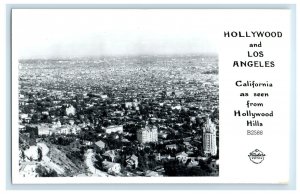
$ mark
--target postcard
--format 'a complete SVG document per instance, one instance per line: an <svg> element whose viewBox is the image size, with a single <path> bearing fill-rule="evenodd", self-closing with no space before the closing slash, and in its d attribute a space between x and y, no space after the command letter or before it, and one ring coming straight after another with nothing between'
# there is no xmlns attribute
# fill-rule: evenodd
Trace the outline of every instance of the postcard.
<svg viewBox="0 0 300 194"><path fill-rule="evenodd" d="M288 184L289 180L291 115L291 89L292 83L291 40L291 10L287 9L12 9L12 180L14 184L70 183L251 183Z"/></svg>

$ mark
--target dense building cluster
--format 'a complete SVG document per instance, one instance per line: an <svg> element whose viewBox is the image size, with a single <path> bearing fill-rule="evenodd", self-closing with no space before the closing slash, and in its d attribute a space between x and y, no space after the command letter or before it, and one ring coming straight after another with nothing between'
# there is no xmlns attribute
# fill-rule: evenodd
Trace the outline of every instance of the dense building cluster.
<svg viewBox="0 0 300 194"><path fill-rule="evenodd" d="M218 78L218 60L217 56L191 55L185 56L131 56L67 59L36 59L19 61L19 117L20 147L20 172L25 176L184 176L218 176L219 115Z"/></svg>

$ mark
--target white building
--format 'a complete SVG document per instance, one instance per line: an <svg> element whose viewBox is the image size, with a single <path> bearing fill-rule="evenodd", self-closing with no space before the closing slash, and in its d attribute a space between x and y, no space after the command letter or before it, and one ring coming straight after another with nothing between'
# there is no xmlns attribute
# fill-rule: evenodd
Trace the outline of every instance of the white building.
<svg viewBox="0 0 300 194"><path fill-rule="evenodd" d="M105 161L103 161L102 164L103 164L103 168L110 174L116 174L120 173L121 167L122 166L118 163L116 163Z"/></svg>
<svg viewBox="0 0 300 194"><path fill-rule="evenodd" d="M123 126L122 125L116 126L118 125L113 125L109 126L103 130L105 130L105 133L111 134L109 133L115 132L122 133L123 131Z"/></svg>
<svg viewBox="0 0 300 194"><path fill-rule="evenodd" d="M106 95L101 95L100 97L103 99L107 99L109 97Z"/></svg>
<svg viewBox="0 0 300 194"><path fill-rule="evenodd" d="M40 124L35 126L38 128L38 135L46 135L59 134L79 134L77 133L81 130L80 127L73 125L74 126L68 125L61 125L60 122L57 124ZM61 127L58 127L59 126Z"/></svg>
<svg viewBox="0 0 300 194"><path fill-rule="evenodd" d="M216 155L217 153L216 136L216 128L215 124L211 122L210 118L208 117L203 129L203 150L205 154L207 154Z"/></svg>
<svg viewBox="0 0 300 194"><path fill-rule="evenodd" d="M53 135L51 134L56 133L56 128L53 128L51 124L47 124L44 123L37 125L31 125L31 127L37 127L38 129L38 135Z"/></svg>
<svg viewBox="0 0 300 194"><path fill-rule="evenodd" d="M20 114L19 118L20 116L20 119L24 119L28 118L28 114Z"/></svg>
<svg viewBox="0 0 300 194"><path fill-rule="evenodd" d="M25 131L26 129L24 125L19 125L19 131Z"/></svg>
<svg viewBox="0 0 300 194"><path fill-rule="evenodd" d="M70 106L66 108L66 115L69 115L67 116L71 115L75 115L76 111L76 110L71 104Z"/></svg>
<svg viewBox="0 0 300 194"><path fill-rule="evenodd" d="M157 127L154 126L150 128L151 127L147 126L146 127L142 129L137 131L137 139L140 143L157 142L158 140L158 136Z"/></svg>
<svg viewBox="0 0 300 194"><path fill-rule="evenodd" d="M186 152L181 152L177 154L176 155L176 160L177 158L180 162L185 163L186 163L188 158L188 154L184 153Z"/></svg>
<svg viewBox="0 0 300 194"><path fill-rule="evenodd" d="M168 144L170 145L166 145L166 149L170 149L170 150L174 149L177 150L178 148L179 147L175 144Z"/></svg>

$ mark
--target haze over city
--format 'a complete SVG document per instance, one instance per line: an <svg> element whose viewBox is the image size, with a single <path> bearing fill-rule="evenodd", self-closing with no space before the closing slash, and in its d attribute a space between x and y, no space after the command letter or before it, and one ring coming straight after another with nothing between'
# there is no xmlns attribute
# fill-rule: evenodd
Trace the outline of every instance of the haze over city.
<svg viewBox="0 0 300 194"><path fill-rule="evenodd" d="M13 40L18 44L13 48L17 50L19 58L51 58L86 57L93 57L111 55L160 55L193 54L205 53L204 54L216 53L216 49L214 40L210 38L212 33L213 24L208 23L203 16L203 20L199 20L199 13L191 11L187 12L183 10L178 12L171 11L165 12L158 10L135 10L130 12L126 10L68 10L29 10L17 10L14 15L15 19L13 25L15 35ZM23 17L18 17L19 13Z"/></svg>

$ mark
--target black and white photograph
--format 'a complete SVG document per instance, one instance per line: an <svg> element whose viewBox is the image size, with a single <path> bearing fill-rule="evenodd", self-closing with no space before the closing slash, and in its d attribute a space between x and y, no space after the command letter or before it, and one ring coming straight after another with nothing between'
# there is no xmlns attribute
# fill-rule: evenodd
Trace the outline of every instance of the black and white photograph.
<svg viewBox="0 0 300 194"><path fill-rule="evenodd" d="M219 146L219 59L216 42L210 34L215 29L202 19L193 17L193 12L180 16L181 12L172 10L105 10L101 9L87 10L40 10L36 9L23 14L21 9L12 17L14 40L18 43L13 56L18 65L18 162L19 176L23 178L58 177L201 177L219 177L219 169L223 167L219 161L219 152L223 151Z"/></svg>
<svg viewBox="0 0 300 194"><path fill-rule="evenodd" d="M138 8L124 6L119 9L113 7L52 7L15 9L11 10L11 111L11 170L13 184L27 185L72 184L78 188L85 184L99 188L116 184L128 185L133 184L145 185L158 184L179 188L181 184L193 185L250 184L273 184L283 188L293 180L294 157L292 144L295 139L293 101L295 62L292 57L293 51L292 8L250 8L246 6L241 8L206 8L155 6L146 5Z"/></svg>

